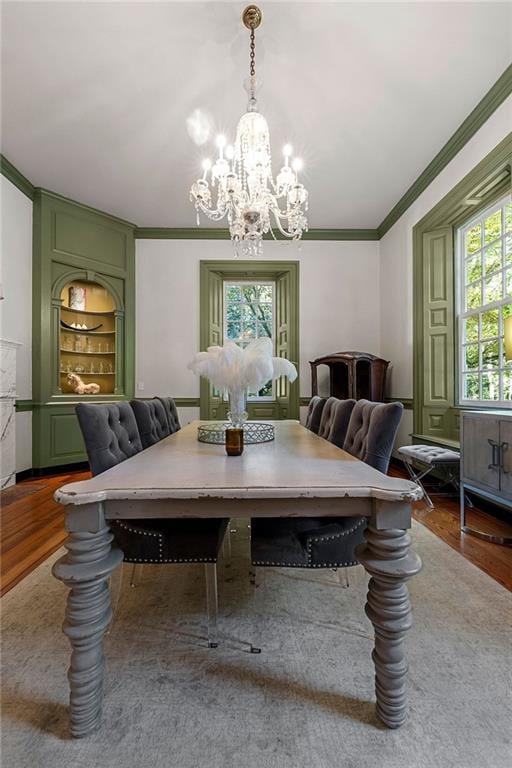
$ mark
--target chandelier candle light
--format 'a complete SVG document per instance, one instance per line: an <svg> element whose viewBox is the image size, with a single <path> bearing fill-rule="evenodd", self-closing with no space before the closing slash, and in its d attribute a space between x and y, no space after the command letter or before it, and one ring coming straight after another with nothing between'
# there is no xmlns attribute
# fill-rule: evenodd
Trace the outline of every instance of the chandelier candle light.
<svg viewBox="0 0 512 768"><path fill-rule="evenodd" d="M283 236L297 241L308 228L306 214L308 203L308 192L299 180L299 173L302 169L302 162L299 157L292 160L292 147L288 144L283 148L284 164L275 181L272 175L269 128L266 119L258 110L256 96L257 84L255 72L255 29L259 27L262 17L260 9L254 5L249 5L244 11L242 17L243 23L250 31L250 76L244 85L249 95L247 110L238 123L234 146L228 145L224 136L217 136L218 157L214 164L209 160L203 161L203 176L192 185L189 197L196 207L198 227L200 223L199 212L203 213L214 222L227 218L231 238L235 246L235 256L239 255L240 247L246 256L260 256L262 252L262 237L270 231L275 240L271 220L271 216ZM217 191L216 205L212 208L212 193L215 187ZM283 210L279 205L283 200Z"/></svg>
<svg viewBox="0 0 512 768"><path fill-rule="evenodd" d="M272 341L265 336L250 342L244 350L232 341L222 347L212 346L205 352L197 353L188 366L193 372L209 379L213 386L220 391L228 393L229 407L228 418L232 427L241 429L247 418L246 406L247 390L257 392L269 381L284 375L292 382L297 378L297 371L294 365L285 358L272 356Z"/></svg>

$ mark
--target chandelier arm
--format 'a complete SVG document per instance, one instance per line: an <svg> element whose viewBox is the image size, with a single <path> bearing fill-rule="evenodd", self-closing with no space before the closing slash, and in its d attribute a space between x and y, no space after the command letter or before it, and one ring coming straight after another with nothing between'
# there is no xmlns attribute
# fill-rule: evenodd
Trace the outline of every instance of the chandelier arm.
<svg viewBox="0 0 512 768"><path fill-rule="evenodd" d="M289 239L293 239L297 234L287 232L283 227L281 223L281 218L287 218L286 215L282 213L279 209L271 208L278 228L282 235Z"/></svg>
<svg viewBox="0 0 512 768"><path fill-rule="evenodd" d="M227 214L228 208L226 208L223 212L218 209L213 209L207 208L203 203L197 202L196 206L203 214L212 220L218 221L223 219Z"/></svg>

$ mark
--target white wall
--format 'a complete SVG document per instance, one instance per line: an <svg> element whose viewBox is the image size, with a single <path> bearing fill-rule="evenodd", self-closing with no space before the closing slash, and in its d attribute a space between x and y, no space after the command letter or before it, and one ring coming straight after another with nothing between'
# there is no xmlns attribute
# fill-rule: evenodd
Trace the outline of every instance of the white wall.
<svg viewBox="0 0 512 768"><path fill-rule="evenodd" d="M5 298L0 303L0 336L5 339L18 342L22 345L17 352L17 399L32 399L32 350L31 346L32 328L32 201L2 175L0 179L1 211L1 232L0 277ZM16 413L16 472L32 467L31 412Z"/></svg>
<svg viewBox="0 0 512 768"><path fill-rule="evenodd" d="M413 241L412 230L416 223L427 213L510 132L512 125L512 95L498 109L386 234L380 241L380 349L382 356L393 363L388 380L388 396L413 398L413 278L412 271ZM409 434L413 429L412 411L405 411L397 444L410 442Z"/></svg>
<svg viewBox="0 0 512 768"><path fill-rule="evenodd" d="M179 240L136 240L137 333L136 338L136 385L144 381L144 390L135 389L138 396L171 394L176 397L198 397L199 381L187 368L187 364L199 347L199 263L201 259L232 260L233 250L229 241ZM271 241L264 244L264 258L268 260L300 260L300 395L310 395L310 369L308 361L322 354L347 349L356 349L379 354L379 242L339 242L305 241L298 246L292 243ZM185 418L194 417L195 411L187 409Z"/></svg>

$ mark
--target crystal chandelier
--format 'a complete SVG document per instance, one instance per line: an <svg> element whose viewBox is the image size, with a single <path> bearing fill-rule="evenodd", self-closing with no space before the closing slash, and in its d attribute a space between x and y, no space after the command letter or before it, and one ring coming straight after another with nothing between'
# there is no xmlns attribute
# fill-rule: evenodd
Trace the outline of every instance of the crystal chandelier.
<svg viewBox="0 0 512 768"><path fill-rule="evenodd" d="M250 76L245 86L249 97L247 110L238 123L234 146L227 146L225 136L217 136L218 157L213 165L208 159L203 162L203 176L191 186L190 199L196 207L198 227L201 212L214 222L227 218L231 238L235 246L235 255L259 256L262 252L262 236L270 231L274 238L273 223L285 237L298 241L308 228L305 212L308 206L308 193L297 177L303 165L300 158L291 159L293 149L288 144L283 148L284 164L275 181L272 175L269 129L266 119L258 110L256 95L257 85L255 71L255 29L260 25L262 17L260 9L254 5L249 5L244 11L242 17L243 23L250 31ZM212 200L216 188L216 203Z"/></svg>

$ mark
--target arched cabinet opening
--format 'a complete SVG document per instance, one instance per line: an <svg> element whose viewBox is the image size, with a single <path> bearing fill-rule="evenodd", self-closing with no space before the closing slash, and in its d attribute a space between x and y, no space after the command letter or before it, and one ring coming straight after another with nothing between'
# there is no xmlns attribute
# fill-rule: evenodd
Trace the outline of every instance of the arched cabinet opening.
<svg viewBox="0 0 512 768"><path fill-rule="evenodd" d="M61 303L59 329L59 373L60 389L63 394L92 395L105 395L114 394L116 390L116 316L117 305L114 298L106 287L97 282L78 280L74 280L63 286L60 297Z"/></svg>

